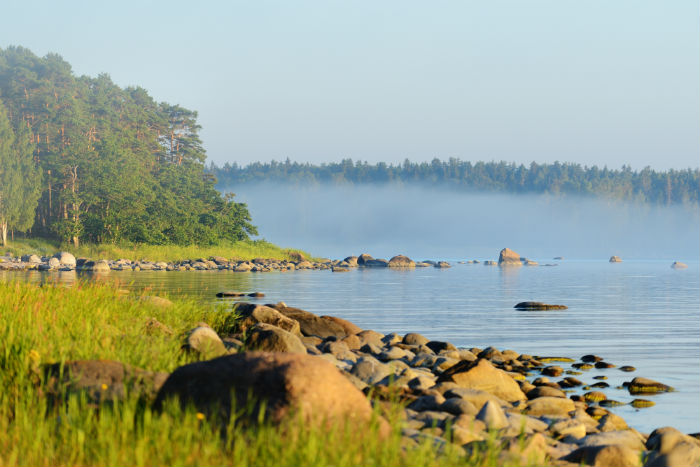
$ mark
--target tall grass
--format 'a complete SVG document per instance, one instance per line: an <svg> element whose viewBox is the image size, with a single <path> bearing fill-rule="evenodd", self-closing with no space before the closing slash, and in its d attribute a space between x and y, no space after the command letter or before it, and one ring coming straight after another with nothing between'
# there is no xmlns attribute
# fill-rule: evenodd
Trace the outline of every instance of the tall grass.
<svg viewBox="0 0 700 467"><path fill-rule="evenodd" d="M9 243L5 250L16 256L26 254L50 255L60 251L67 251L72 253L77 257L87 257L95 259L113 259L126 258L134 260L166 261L173 262L187 259L208 258L212 256L220 256L228 259L243 260L250 260L257 257L290 260L296 254L301 254L307 258L311 258L310 254L299 249L283 248L263 240L256 240L232 242L223 242L219 245L209 246L197 246L129 244L82 244L79 248L46 239L19 239Z"/></svg>
<svg viewBox="0 0 700 467"><path fill-rule="evenodd" d="M166 404L162 412L155 412L134 397L96 408L82 395L70 395L65 402L51 408L37 380L41 365L78 359L112 359L153 371L170 371L192 359L180 351L181 335L199 321L206 321L216 330L226 325L227 312L222 309L205 308L193 302L177 301L170 307L158 307L104 285L80 283L72 288L14 282L0 284L0 436L0 466L30 465L35 466L90 465L110 466L197 465L248 466L339 466L372 465L400 466L481 465L491 463L488 456L468 459L456 449L440 449L429 442L413 446L405 446L398 430L398 415L389 415L395 430L388 439L380 439L377 427L358 432L356 427L315 428L293 420L276 427L264 425L254 428L230 422L222 435L221 426L211 423L191 408L182 409L175 403ZM153 317L170 328L173 334L146 331L146 322Z"/></svg>

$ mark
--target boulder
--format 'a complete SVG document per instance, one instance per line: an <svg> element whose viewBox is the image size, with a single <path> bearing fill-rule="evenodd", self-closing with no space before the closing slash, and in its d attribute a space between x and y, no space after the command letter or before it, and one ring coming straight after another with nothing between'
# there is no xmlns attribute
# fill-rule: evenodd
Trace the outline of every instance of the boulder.
<svg viewBox="0 0 700 467"><path fill-rule="evenodd" d="M267 306L275 309L285 316L299 323L302 335L307 336L317 336L323 338L334 336L341 338L348 336L342 325L334 321L325 319L307 311L292 307L288 307L282 302L276 304L268 304Z"/></svg>
<svg viewBox="0 0 700 467"><path fill-rule="evenodd" d="M21 261L24 262L32 264L37 264L41 263L41 258L35 254L30 254L32 255L24 255L21 257Z"/></svg>
<svg viewBox="0 0 700 467"><path fill-rule="evenodd" d="M508 420L504 412L500 406L492 401L487 401L482 407L475 418L483 422L488 430L497 430L509 426Z"/></svg>
<svg viewBox="0 0 700 467"><path fill-rule="evenodd" d="M324 315L320 318L332 322L342 327L344 331L347 336L353 335L362 332L362 329L351 322L347 320L337 317Z"/></svg>
<svg viewBox="0 0 700 467"><path fill-rule="evenodd" d="M646 442L646 448L652 451L644 467L648 467L695 466L700 465L700 441L692 436L686 435L674 428L668 427L663 427L655 430L650 434Z"/></svg>
<svg viewBox="0 0 700 467"><path fill-rule="evenodd" d="M197 352L204 358L212 358L226 354L227 350L224 344L216 332L208 326L197 326L188 332L185 343L183 346L185 350Z"/></svg>
<svg viewBox="0 0 700 467"><path fill-rule="evenodd" d="M361 254L356 260L358 265L360 266L364 266L367 261L375 259L373 257L368 254Z"/></svg>
<svg viewBox="0 0 700 467"><path fill-rule="evenodd" d="M259 323L266 323L277 327L296 335L300 336L301 332L299 322L288 317L271 307L244 302L234 304L233 311L241 317L236 322L236 331L242 332Z"/></svg>
<svg viewBox="0 0 700 467"><path fill-rule="evenodd" d="M306 355L307 349L297 335L270 324L264 323L257 323L251 327L248 331L245 342L246 349L270 352L302 353Z"/></svg>
<svg viewBox="0 0 700 467"><path fill-rule="evenodd" d="M427 344L429 341L429 339L420 334L416 333L407 333L402 340L403 343L409 345L418 345L418 346Z"/></svg>
<svg viewBox="0 0 700 467"><path fill-rule="evenodd" d="M558 397L545 396L529 400L525 412L530 415L535 416L566 416L571 412L575 411L576 408L574 402L570 399Z"/></svg>
<svg viewBox="0 0 700 467"><path fill-rule="evenodd" d="M77 261L74 255L68 252L59 252L53 256L58 259L60 265L64 266L75 267L77 263Z"/></svg>
<svg viewBox="0 0 700 467"><path fill-rule="evenodd" d="M584 446L575 450L562 459L566 461L577 464L586 464L595 467L639 467L641 464L641 454L623 445L607 445L605 446Z"/></svg>
<svg viewBox="0 0 700 467"><path fill-rule="evenodd" d="M521 266L522 262L519 254L508 248L505 248L500 251L499 255L498 264L501 266Z"/></svg>
<svg viewBox="0 0 700 467"><path fill-rule="evenodd" d="M343 260L346 264L347 262L348 267L357 267L358 265L358 257L354 256L350 256L348 257L347 257Z"/></svg>
<svg viewBox="0 0 700 467"><path fill-rule="evenodd" d="M254 424L262 410L263 418L274 423L279 423L289 416L299 416L307 423L339 423L355 430L365 430L372 418L372 409L368 400L341 372L330 363L320 358L304 354L253 352L245 352L178 367L167 379L157 395L154 407L159 410L167 398L177 398L183 406L191 403L202 413L217 416L220 421L227 423L234 407L247 409L241 414ZM389 428L384 420L379 419L382 435L387 435Z"/></svg>
<svg viewBox="0 0 700 467"><path fill-rule="evenodd" d="M595 446L618 445L624 446L634 451L640 452L644 450L644 440L640 434L632 430L620 430L607 432L590 434L580 441L581 446Z"/></svg>
<svg viewBox="0 0 700 467"><path fill-rule="evenodd" d="M618 256L614 255L610 257L609 262L612 263L617 263L622 262L622 259Z"/></svg>
<svg viewBox="0 0 700 467"><path fill-rule="evenodd" d="M47 263L50 269L54 269L59 267L60 266L60 262L58 259L58 258L53 257L49 259Z"/></svg>
<svg viewBox="0 0 700 467"><path fill-rule="evenodd" d="M371 259L364 262L364 266L367 267L373 267L377 268L388 267L388 261L384 259Z"/></svg>
<svg viewBox="0 0 700 467"><path fill-rule="evenodd" d="M650 379L641 377L635 377L632 381L627 384L628 391L633 395L649 393L669 392L674 390L672 387Z"/></svg>
<svg viewBox="0 0 700 467"><path fill-rule="evenodd" d="M398 255L391 258L386 266L393 268L415 268L415 262L409 258L402 255Z"/></svg>
<svg viewBox="0 0 700 467"><path fill-rule="evenodd" d="M147 399L153 399L167 377L168 373L158 372L151 372L116 361L106 360L82 360L51 364L44 367L46 393L54 400L76 393L85 393L90 403L100 403L123 399L127 393L131 396L135 395Z"/></svg>
<svg viewBox="0 0 700 467"><path fill-rule="evenodd" d="M671 266L671 268L676 269L684 269L688 268L688 265L684 263L676 261L674 261Z"/></svg>
<svg viewBox="0 0 700 467"><path fill-rule="evenodd" d="M529 301L524 302L520 302L514 306L515 309L524 310L556 310L567 309L568 307L564 305L546 304L541 302Z"/></svg>
<svg viewBox="0 0 700 467"><path fill-rule="evenodd" d="M460 362L448 369L438 378L438 382L447 381L451 381L462 387L481 390L488 392L508 402L521 401L526 399L526 397L515 380L504 371L496 368L487 359L480 359L470 362L465 360Z"/></svg>

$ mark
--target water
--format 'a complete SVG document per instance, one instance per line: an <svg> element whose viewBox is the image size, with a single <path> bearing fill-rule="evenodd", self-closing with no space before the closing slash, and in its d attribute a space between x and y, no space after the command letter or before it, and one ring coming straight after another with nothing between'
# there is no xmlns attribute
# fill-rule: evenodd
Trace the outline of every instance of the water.
<svg viewBox="0 0 700 467"><path fill-rule="evenodd" d="M586 383L594 383L593 375L604 374L611 388L603 390L609 398L627 403L635 397L616 387L636 376L645 376L673 386L677 392L643 397L656 401L655 407L640 410L625 406L613 409L639 431L648 432L659 426L671 425L687 432L700 432L700 266L694 261L686 270L672 270L668 261L627 261L617 264L600 261L561 261L557 267L502 268L454 263L451 269L419 268L415 270L358 269L343 274L326 271L298 271L290 273L235 273L228 271L170 272L113 272L103 280L121 282L121 287L174 296L192 297L208 302L215 302L214 294L220 290L261 291L267 295L260 303L283 302L319 314L327 314L349 319L361 327L387 333L419 332L432 339L449 341L460 347L494 347L542 356L565 356L577 359L585 354L593 353L618 366L631 365L638 369L631 374L616 369L590 370L577 377ZM58 281L70 284L78 277L75 273L47 273L29 272L0 274L0 280L20 276L35 282ZM514 303L528 300L569 305L568 311L520 311L513 308ZM571 364L556 363L567 370Z"/></svg>

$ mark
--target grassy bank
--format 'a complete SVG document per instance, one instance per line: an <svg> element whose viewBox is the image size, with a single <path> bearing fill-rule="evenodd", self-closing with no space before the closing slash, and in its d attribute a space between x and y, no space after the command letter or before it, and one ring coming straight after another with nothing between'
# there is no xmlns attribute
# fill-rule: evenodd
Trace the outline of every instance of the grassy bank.
<svg viewBox="0 0 700 467"><path fill-rule="evenodd" d="M57 407L51 407L41 389L40 370L44 364L80 359L105 359L116 360L153 371L170 371L192 359L180 351L181 335L199 321L206 321L216 330L225 325L226 309L205 309L193 302L179 301L165 308L122 294L113 288L91 284L79 284L71 288L16 283L0 283L0 385L0 466L30 465L37 466L82 465L234 465L238 466L269 465L331 465L336 466L359 465L495 465L493 452L469 460L452 451L441 452L430 444L404 447L394 418L394 432L388 440L380 441L375 429L358 435L351 427L323 432L294 423L281 427L266 426L253 429L229 424L226 437L199 414L170 405L158 414L134 398L97 409L83 397L73 396ZM149 332L146 323L153 317L171 329L173 333Z"/></svg>
<svg viewBox="0 0 700 467"><path fill-rule="evenodd" d="M212 246L196 246L129 244L120 245L108 244L84 244L77 248L46 239L18 239L11 242L4 248L0 252L8 251L17 256L25 254L51 255L59 251L69 251L77 257L86 257L94 259L112 259L127 258L133 260L144 260L173 262L187 259L208 258L212 256L220 256L228 259L245 260L250 260L257 257L290 260L295 258L298 253L307 258L312 258L308 253L297 249L283 248L263 240L240 241L233 243L224 243Z"/></svg>

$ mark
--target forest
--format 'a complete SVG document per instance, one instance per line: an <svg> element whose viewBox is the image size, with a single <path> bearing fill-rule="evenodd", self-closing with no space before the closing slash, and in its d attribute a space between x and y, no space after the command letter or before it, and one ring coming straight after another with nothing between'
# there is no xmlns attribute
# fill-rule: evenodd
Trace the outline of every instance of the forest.
<svg viewBox="0 0 700 467"><path fill-rule="evenodd" d="M57 239L77 245L83 240L93 243L214 244L223 240L243 240L257 233L245 204L235 202L232 195L223 196L216 190L213 175L205 170L205 152L198 133L197 113L177 105L156 102L142 87L118 87L105 73L95 77L75 76L69 64L56 54L39 57L23 47L0 48L0 209L1 245L6 243L8 233L25 232L30 236Z"/></svg>
<svg viewBox="0 0 700 467"><path fill-rule="evenodd" d="M328 183L333 184L424 184L467 191L500 192L519 194L549 194L557 196L596 196L620 200L643 202L658 205L685 204L698 204L700 197L700 169L657 171L647 167L637 172L626 165L618 170L596 167L587 167L574 163L540 164L533 162L528 166L504 162L472 162L451 158L446 161L435 159L430 162L415 163L407 160L402 164L387 164L382 162L375 164L347 159L340 162L315 165L290 161L262 163L257 162L243 166L228 163L220 167L212 164L206 168L218 181L218 186L223 189L249 183L268 181L277 183L314 184Z"/></svg>

